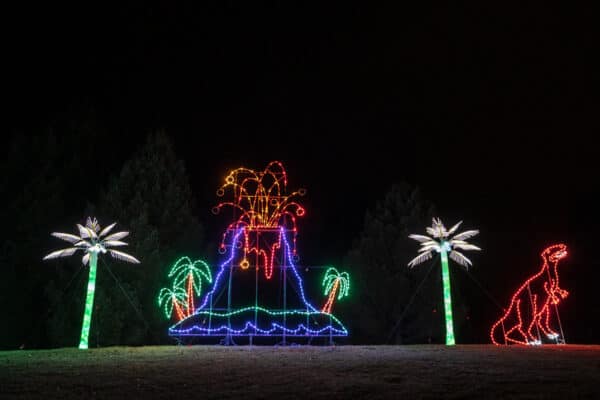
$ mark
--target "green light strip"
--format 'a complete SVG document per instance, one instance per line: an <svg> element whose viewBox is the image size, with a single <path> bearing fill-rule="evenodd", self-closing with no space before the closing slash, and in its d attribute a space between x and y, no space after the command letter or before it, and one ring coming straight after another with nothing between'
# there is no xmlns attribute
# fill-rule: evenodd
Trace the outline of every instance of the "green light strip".
<svg viewBox="0 0 600 400"><path fill-rule="evenodd" d="M317 311L315 312L299 310L274 311L261 307L250 306L229 312L203 311L199 311L194 315L207 315L225 318L240 314L250 310L257 311L261 311L268 314L272 316L295 315L325 315L330 318L330 314L325 313ZM335 317L336 316L331 315L332 320L339 324L343 326L340 320Z"/></svg>
<svg viewBox="0 0 600 400"><path fill-rule="evenodd" d="M449 272L448 265L448 259L446 251L443 246L445 245L442 244L441 254L442 268L443 291L444 307L445 311L446 331L446 345L455 345L455 341L453 327L452 305L451 302L451 289Z"/></svg>
<svg viewBox="0 0 600 400"><path fill-rule="evenodd" d="M95 290L97 259L97 253L91 251L90 255L90 259L89 263L90 267L85 307L84 311L82 328L79 349L88 349L88 339L92 315Z"/></svg>

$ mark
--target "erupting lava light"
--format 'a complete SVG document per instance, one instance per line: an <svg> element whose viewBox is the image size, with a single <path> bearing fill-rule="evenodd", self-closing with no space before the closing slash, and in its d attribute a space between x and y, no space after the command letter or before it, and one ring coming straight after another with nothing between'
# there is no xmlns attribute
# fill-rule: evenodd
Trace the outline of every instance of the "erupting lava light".
<svg viewBox="0 0 600 400"><path fill-rule="evenodd" d="M218 197L223 197L227 192L231 192L232 200L220 203L213 208L213 213L217 214L225 207L231 207L238 216L228 227L223 235L220 247L220 252L224 253L228 236L241 229L243 233L243 246L244 256L240 263L241 268L246 269L250 266L249 255L254 254L259 264L264 270L265 278L270 279L273 273L273 265L277 250L281 248L281 227L284 233L291 232L293 236L292 254L296 256L296 240L297 234L296 217L302 217L306 211L294 200L300 196L305 196L306 190L300 189L286 196L287 175L281 163L273 160L263 171L259 172L245 168L238 168L230 172L226 178L225 183L217 191ZM276 240L267 246L261 245L261 233L280 232Z"/></svg>

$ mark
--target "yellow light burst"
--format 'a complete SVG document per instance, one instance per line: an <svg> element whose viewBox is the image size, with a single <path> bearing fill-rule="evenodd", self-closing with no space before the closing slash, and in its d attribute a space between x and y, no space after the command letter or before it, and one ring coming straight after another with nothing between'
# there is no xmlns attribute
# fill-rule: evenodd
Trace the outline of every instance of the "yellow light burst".
<svg viewBox="0 0 600 400"><path fill-rule="evenodd" d="M281 162L272 160L263 171L257 171L243 167L232 170L225 178L225 182L216 192L217 196L222 197L228 196L230 200L222 202L213 208L213 213L218 214L222 208L230 208L233 212L233 220L224 232L220 250L224 252L227 236L242 228L244 232L244 243L239 245L244 247L244 257L239 266L243 269L248 269L251 265L246 256L254 252L257 259L265 259L257 263L257 268L263 264L267 278L271 277L273 265L274 252L281 247L280 236L275 242L266 245L258 239L261 233L279 236L278 232L282 229L287 232L291 232L293 237L293 254L296 255L296 237L297 233L296 218L305 216L305 209L295 200L306 194L305 188L286 194L287 180L287 174Z"/></svg>

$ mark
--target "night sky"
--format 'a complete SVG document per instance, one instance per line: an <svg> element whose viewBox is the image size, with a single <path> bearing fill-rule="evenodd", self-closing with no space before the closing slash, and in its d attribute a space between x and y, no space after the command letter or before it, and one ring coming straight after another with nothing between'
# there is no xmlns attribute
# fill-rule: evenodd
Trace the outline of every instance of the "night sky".
<svg viewBox="0 0 600 400"><path fill-rule="evenodd" d="M242 165L259 170L272 160L281 160L288 170L291 188L306 187L307 216L300 221L299 249L306 265L338 264L361 231L365 212L383 198L392 183L406 181L419 186L448 225L462 219L466 229L479 228L482 233L472 241L485 250L475 257L474 277L502 303L507 303L511 289L538 266L538 254L545 245L565 241L572 253L565 262L562 286L573 293L563 304L566 341L597 341L600 315L596 286L600 281L600 266L595 252L600 168L592 134L598 131L598 101L593 96L594 23L591 10L542 6L503 7L495 3L468 8L454 5L425 8L376 5L284 3L266 6L251 2L211 2L200 7L149 6L142 2L125 2L118 8L63 8L51 2L46 9L16 9L5 26L3 95L8 99L7 130L34 133L61 121L90 115L109 132L104 140L115 143L114 158L125 162L151 129L164 129L173 140L177 154L184 160L199 207L199 218L216 238L225 222L209 213L217 199L214 193L229 169ZM490 301L482 291L482 302Z"/></svg>

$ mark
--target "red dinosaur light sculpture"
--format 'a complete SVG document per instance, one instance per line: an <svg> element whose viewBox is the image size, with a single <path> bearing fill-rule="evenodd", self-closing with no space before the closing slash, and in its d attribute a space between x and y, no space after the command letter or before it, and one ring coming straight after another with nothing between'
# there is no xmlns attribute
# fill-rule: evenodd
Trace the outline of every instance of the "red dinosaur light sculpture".
<svg viewBox="0 0 600 400"><path fill-rule="evenodd" d="M538 345L542 343L542 334L559 344L560 335L550 326L552 306L556 307L556 312L558 317L557 306L561 300L567 297L568 292L559 287L558 262L567 256L567 247L563 244L557 244L548 247L541 253L542 261L542 268L522 284L512 297L510 304L505 313L492 327L490 333L491 342L499 346L503 337L504 344Z"/></svg>

